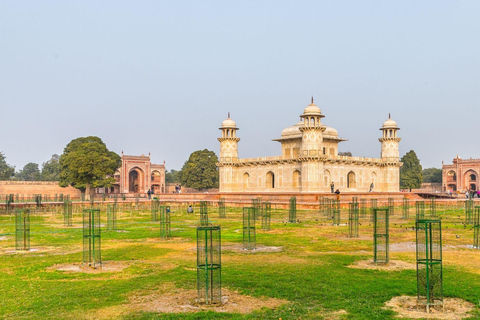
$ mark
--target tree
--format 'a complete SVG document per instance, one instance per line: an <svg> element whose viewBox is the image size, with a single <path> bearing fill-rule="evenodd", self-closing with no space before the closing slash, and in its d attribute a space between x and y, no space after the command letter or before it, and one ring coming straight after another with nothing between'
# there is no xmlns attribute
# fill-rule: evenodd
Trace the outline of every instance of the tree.
<svg viewBox="0 0 480 320"><path fill-rule="evenodd" d="M215 153L206 149L193 152L182 168L181 172L181 181L184 186L197 189L218 188L219 176L218 170L216 166L218 159Z"/></svg>
<svg viewBox="0 0 480 320"><path fill-rule="evenodd" d="M39 165L35 163L30 162L25 165L21 171L20 171L16 174L16 178L19 180L26 181L36 181L40 180L40 172Z"/></svg>
<svg viewBox="0 0 480 320"><path fill-rule="evenodd" d="M411 150L401 158L401 162L403 162L403 166L400 169L400 188L405 189L420 188L422 183L422 167L418 158L416 154L413 150Z"/></svg>
<svg viewBox="0 0 480 320"><path fill-rule="evenodd" d="M434 168L427 168L422 171L423 177L423 182L432 183L441 183L442 181L442 169Z"/></svg>
<svg viewBox="0 0 480 320"><path fill-rule="evenodd" d="M86 197L88 200L91 192L91 187L110 187L115 180L113 176L115 172L121 165L121 157L115 153L109 150L100 138L93 136L83 137L72 140L65 148L59 160L61 169L60 176L60 186L65 187L69 185L79 189L85 190Z"/></svg>
<svg viewBox="0 0 480 320"><path fill-rule="evenodd" d="M60 156L56 154L54 154L50 160L44 163L43 162L41 176L42 180L47 181L58 181L60 178L61 167L59 162Z"/></svg>
<svg viewBox="0 0 480 320"><path fill-rule="evenodd" d="M165 182L168 183L181 183L181 177L182 171L180 171L172 169L172 170L166 172L165 177Z"/></svg>
<svg viewBox="0 0 480 320"><path fill-rule="evenodd" d="M13 177L15 173L15 169L14 167L7 164L6 162L6 158L2 152L0 152L0 180L10 180L12 176Z"/></svg>
<svg viewBox="0 0 480 320"><path fill-rule="evenodd" d="M352 154L350 151L345 151L347 152L338 152L338 155L341 156L350 156L351 158Z"/></svg>

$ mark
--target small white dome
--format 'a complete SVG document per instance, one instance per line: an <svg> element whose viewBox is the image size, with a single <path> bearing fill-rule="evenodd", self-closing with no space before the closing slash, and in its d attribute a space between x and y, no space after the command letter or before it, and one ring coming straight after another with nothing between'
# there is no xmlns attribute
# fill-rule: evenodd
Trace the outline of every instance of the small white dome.
<svg viewBox="0 0 480 320"><path fill-rule="evenodd" d="M319 107L312 102L311 104L307 106L304 110L304 115L321 115L321 111Z"/></svg>
<svg viewBox="0 0 480 320"><path fill-rule="evenodd" d="M338 137L338 131L335 129L331 127L328 127L327 125L326 129L323 134L327 136L333 136Z"/></svg>
<svg viewBox="0 0 480 320"><path fill-rule="evenodd" d="M295 126L288 127L283 130L282 131L281 136L283 137L297 135L301 134L299 127L303 125L303 122L300 121L300 122L294 125Z"/></svg>
<svg viewBox="0 0 480 320"><path fill-rule="evenodd" d="M383 124L382 128L397 128L397 124L394 120L389 118L389 119L386 120Z"/></svg>
<svg viewBox="0 0 480 320"><path fill-rule="evenodd" d="M229 117L222 122L222 126L220 127L225 128L236 128L236 124L235 121L234 121Z"/></svg>

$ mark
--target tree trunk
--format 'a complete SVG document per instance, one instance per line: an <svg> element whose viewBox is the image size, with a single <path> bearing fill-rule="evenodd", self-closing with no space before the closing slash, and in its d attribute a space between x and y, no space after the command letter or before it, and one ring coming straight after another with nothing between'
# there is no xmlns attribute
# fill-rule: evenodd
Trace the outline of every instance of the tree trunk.
<svg viewBox="0 0 480 320"><path fill-rule="evenodd" d="M91 189L90 184L91 183L87 183L86 185L85 192L85 200L88 201L90 200Z"/></svg>

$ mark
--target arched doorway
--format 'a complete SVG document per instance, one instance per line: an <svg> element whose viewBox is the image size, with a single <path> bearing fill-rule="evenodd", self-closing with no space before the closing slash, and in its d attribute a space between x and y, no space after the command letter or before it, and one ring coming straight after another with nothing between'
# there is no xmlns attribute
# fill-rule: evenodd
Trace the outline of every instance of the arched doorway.
<svg viewBox="0 0 480 320"><path fill-rule="evenodd" d="M476 191L478 190L478 186L477 184L479 179L478 178L478 174L473 170L469 170L467 171L466 171L464 176L465 186L466 187L470 190L472 191Z"/></svg>
<svg viewBox="0 0 480 320"><path fill-rule="evenodd" d="M250 177L249 173L245 172L243 175L243 189L248 189L249 185L249 177Z"/></svg>
<svg viewBox="0 0 480 320"><path fill-rule="evenodd" d="M323 176L324 174L324 186L327 187L330 185L330 181L331 177L330 172L329 170L325 170Z"/></svg>
<svg viewBox="0 0 480 320"><path fill-rule="evenodd" d="M275 188L275 178L273 172L269 171L266 175L266 188Z"/></svg>
<svg viewBox="0 0 480 320"><path fill-rule="evenodd" d="M128 189L130 193L141 193L145 192L143 182L143 172L141 169L137 168L133 168L130 172L128 178L128 183L129 189Z"/></svg>
<svg viewBox="0 0 480 320"><path fill-rule="evenodd" d="M347 174L347 188L356 188L355 172L351 171Z"/></svg>
<svg viewBox="0 0 480 320"><path fill-rule="evenodd" d="M300 188L301 184L301 172L299 170L295 170L293 173L293 188Z"/></svg>

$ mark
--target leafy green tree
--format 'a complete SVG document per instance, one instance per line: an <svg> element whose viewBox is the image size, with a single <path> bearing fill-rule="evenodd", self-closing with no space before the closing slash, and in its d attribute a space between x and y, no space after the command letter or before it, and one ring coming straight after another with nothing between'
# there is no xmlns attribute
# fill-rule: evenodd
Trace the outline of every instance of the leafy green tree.
<svg viewBox="0 0 480 320"><path fill-rule="evenodd" d="M61 167L59 162L60 156L56 154L54 154L50 160L46 162L42 165L41 179L45 181L58 181L60 178Z"/></svg>
<svg viewBox="0 0 480 320"><path fill-rule="evenodd" d="M416 154L413 150L411 150L401 158L401 162L403 162L403 166L400 169L400 188L412 190L410 189L420 188L422 183L422 167L418 158Z"/></svg>
<svg viewBox="0 0 480 320"><path fill-rule="evenodd" d="M172 169L172 170L166 172L165 177L165 182L168 183L181 183L181 177L182 171L180 171Z"/></svg>
<svg viewBox="0 0 480 320"><path fill-rule="evenodd" d="M218 188L219 176L218 170L216 164L218 162L218 158L214 152L206 149L193 152L182 168L181 179L182 185L191 188L199 189L214 188Z"/></svg>
<svg viewBox="0 0 480 320"><path fill-rule="evenodd" d="M115 180L113 176L115 172L121 165L121 157L114 152L109 151L105 144L100 138L93 136L83 137L72 140L65 148L59 160L61 168L60 177L60 186L65 187L69 185L79 189L85 190L86 198L89 199L92 187L110 187Z"/></svg>
<svg viewBox="0 0 480 320"><path fill-rule="evenodd" d="M7 164L6 162L6 158L2 151L1 153L0 151L0 180L9 180L13 177L15 173L15 169L14 167Z"/></svg>
<svg viewBox="0 0 480 320"><path fill-rule="evenodd" d="M41 176L39 166L38 164L30 162L25 165L22 170L18 172L15 176L16 176L16 179L24 181L36 181L40 180Z"/></svg>
<svg viewBox="0 0 480 320"><path fill-rule="evenodd" d="M427 168L422 171L423 177L423 182L434 183L441 183L442 181L442 169L434 168Z"/></svg>

